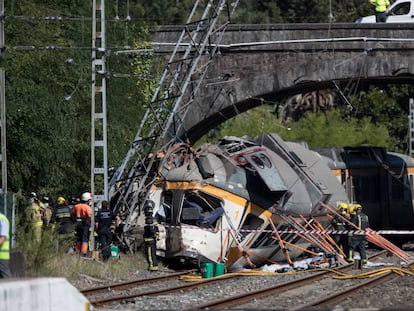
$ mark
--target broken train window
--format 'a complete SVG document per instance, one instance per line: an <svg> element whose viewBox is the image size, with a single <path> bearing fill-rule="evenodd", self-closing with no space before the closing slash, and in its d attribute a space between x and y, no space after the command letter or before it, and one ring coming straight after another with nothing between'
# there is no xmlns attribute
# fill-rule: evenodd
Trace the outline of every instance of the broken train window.
<svg viewBox="0 0 414 311"><path fill-rule="evenodd" d="M185 193L182 206L181 221L182 223L206 227L216 227L217 223L220 218L224 213L222 201L212 196L200 191L190 191Z"/></svg>

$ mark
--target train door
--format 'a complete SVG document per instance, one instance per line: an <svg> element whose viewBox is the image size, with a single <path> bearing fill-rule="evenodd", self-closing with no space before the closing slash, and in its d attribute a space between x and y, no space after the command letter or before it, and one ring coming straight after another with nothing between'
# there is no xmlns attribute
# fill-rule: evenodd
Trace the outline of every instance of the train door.
<svg viewBox="0 0 414 311"><path fill-rule="evenodd" d="M414 222L414 217L412 205L412 185L408 176L407 172L400 171L398 172L393 172L388 175L389 187L388 191L389 195L389 199L388 216L389 221L388 226L391 228L403 228L407 229L412 227Z"/></svg>
<svg viewBox="0 0 414 311"><path fill-rule="evenodd" d="M371 228L377 229L386 225L389 221L387 212L389 199L388 194L388 182L384 174L384 170L377 167L372 168L362 169L350 169L349 171L352 178L352 187L354 196L352 201L361 204L364 212L368 215Z"/></svg>

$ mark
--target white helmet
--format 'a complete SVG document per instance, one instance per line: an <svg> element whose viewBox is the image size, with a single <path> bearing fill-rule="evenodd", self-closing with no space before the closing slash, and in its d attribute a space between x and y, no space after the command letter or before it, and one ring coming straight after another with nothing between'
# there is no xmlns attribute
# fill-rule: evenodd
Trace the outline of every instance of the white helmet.
<svg viewBox="0 0 414 311"><path fill-rule="evenodd" d="M91 200L91 194L90 192L86 192L81 195L81 200L85 202L86 202L90 200Z"/></svg>

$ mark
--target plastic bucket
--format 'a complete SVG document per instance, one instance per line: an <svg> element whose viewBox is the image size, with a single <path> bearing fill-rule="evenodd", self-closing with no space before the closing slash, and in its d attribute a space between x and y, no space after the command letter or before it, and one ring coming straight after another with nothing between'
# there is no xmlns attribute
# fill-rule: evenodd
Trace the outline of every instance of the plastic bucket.
<svg viewBox="0 0 414 311"><path fill-rule="evenodd" d="M201 263L201 269L202 277L205 278L210 278L214 276L214 265L211 263Z"/></svg>
<svg viewBox="0 0 414 311"><path fill-rule="evenodd" d="M225 272L225 264L223 263L216 263L215 265L214 276L219 276L224 274Z"/></svg>
<svg viewBox="0 0 414 311"><path fill-rule="evenodd" d="M111 258L114 259L119 259L119 250L118 246L114 245L111 245Z"/></svg>

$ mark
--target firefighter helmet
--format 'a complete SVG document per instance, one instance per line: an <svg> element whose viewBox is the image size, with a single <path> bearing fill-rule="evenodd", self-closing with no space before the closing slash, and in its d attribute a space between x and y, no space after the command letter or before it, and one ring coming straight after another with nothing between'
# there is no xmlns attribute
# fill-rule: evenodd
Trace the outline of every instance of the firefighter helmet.
<svg viewBox="0 0 414 311"><path fill-rule="evenodd" d="M81 200L84 202L86 202L92 199L90 198L92 197L90 192L86 192L81 195Z"/></svg>
<svg viewBox="0 0 414 311"><path fill-rule="evenodd" d="M340 202L338 205L338 210L342 211L343 210L348 210L349 206L348 204L344 202Z"/></svg>
<svg viewBox="0 0 414 311"><path fill-rule="evenodd" d="M61 205L65 203L65 198L61 196L59 198L58 196L56 203L59 205Z"/></svg>
<svg viewBox="0 0 414 311"><path fill-rule="evenodd" d="M363 207L359 204L354 204L354 208L357 212L357 210L361 210L362 208Z"/></svg>
<svg viewBox="0 0 414 311"><path fill-rule="evenodd" d="M349 213L353 215L356 214L357 211L362 209L362 206L359 204L351 204L349 208Z"/></svg>
<svg viewBox="0 0 414 311"><path fill-rule="evenodd" d="M150 215L152 216L155 205L155 203L151 200L147 200L147 202L146 202L144 207L144 211L146 215Z"/></svg>

